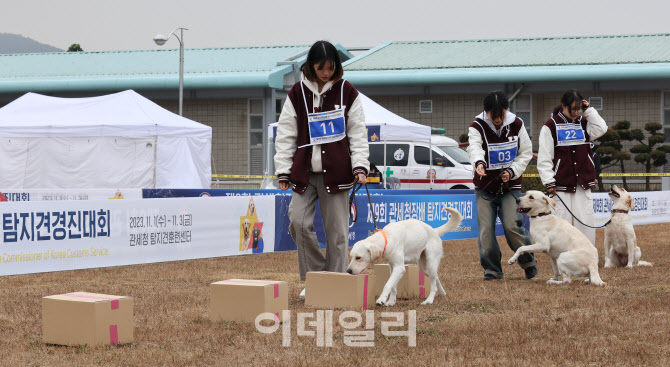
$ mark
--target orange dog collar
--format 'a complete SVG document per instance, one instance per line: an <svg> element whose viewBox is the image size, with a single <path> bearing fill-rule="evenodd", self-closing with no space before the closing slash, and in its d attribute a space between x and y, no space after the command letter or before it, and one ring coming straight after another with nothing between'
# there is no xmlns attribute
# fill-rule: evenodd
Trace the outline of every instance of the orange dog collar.
<svg viewBox="0 0 670 367"><path fill-rule="evenodd" d="M381 232L382 236L384 237L385 243L384 249L382 253L382 258L384 254L388 243L388 240L386 234L383 229L379 229L375 231L377 232Z"/></svg>

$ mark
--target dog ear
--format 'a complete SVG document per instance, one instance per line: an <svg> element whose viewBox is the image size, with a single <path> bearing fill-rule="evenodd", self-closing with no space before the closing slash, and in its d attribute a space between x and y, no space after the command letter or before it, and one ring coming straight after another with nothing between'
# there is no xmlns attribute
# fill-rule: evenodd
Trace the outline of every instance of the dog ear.
<svg viewBox="0 0 670 367"><path fill-rule="evenodd" d="M632 196L630 196L628 197L628 201L627 203L631 210L634 210L634 202Z"/></svg>
<svg viewBox="0 0 670 367"><path fill-rule="evenodd" d="M369 242L365 245L367 249L370 254L370 261L371 263L378 259L382 256L382 250L373 244Z"/></svg>
<svg viewBox="0 0 670 367"><path fill-rule="evenodd" d="M551 209L555 209L556 205L556 202L551 198L547 196L544 196L545 201L553 208Z"/></svg>

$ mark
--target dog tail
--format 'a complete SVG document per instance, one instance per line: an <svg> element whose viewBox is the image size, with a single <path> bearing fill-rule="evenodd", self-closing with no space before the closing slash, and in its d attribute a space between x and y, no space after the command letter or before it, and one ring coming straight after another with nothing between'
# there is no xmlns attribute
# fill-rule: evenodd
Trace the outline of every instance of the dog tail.
<svg viewBox="0 0 670 367"><path fill-rule="evenodd" d="M462 220L462 216L456 209L450 208L445 206L444 209L452 215L448 222L441 226L435 229L440 237L447 233L452 231L456 229L460 224Z"/></svg>
<svg viewBox="0 0 670 367"><path fill-rule="evenodd" d="M640 261L642 260L638 261L638 266L649 266L649 267L653 266L653 263L652 263L645 261Z"/></svg>

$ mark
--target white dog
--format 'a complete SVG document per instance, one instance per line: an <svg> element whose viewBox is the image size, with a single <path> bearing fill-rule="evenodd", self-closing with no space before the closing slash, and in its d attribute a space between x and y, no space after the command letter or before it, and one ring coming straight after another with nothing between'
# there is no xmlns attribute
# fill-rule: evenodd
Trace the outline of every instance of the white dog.
<svg viewBox="0 0 670 367"><path fill-rule="evenodd" d="M352 248L350 254L351 260L347 272L351 274L359 274L380 257L384 259L389 263L391 273L389 278L376 302L379 305L392 306L396 303L397 286L399 281L405 273L405 264L412 263L417 263L421 271L430 278L431 286L429 297L421 304L432 304L438 288L441 295L446 295L437 274L443 251L441 236L457 228L462 220L462 216L457 210L446 207L443 209L450 213L451 217L447 223L437 228L432 227L426 223L413 219L388 224L384 229L363 240L356 243Z"/></svg>
<svg viewBox="0 0 670 367"><path fill-rule="evenodd" d="M530 234L535 244L518 248L516 252L508 261L509 265L514 264L520 255L529 252L545 252L551 259L554 275L547 283L552 284L571 283L571 277L589 276L585 282L600 286L605 284L601 279L598 272L598 255L597 250L590 242L585 235L566 221L551 214L551 209L555 208L556 204L553 200L539 191L528 191L523 197L517 200L519 207L519 212L530 216ZM558 280L562 274L563 280Z"/></svg>
<svg viewBox="0 0 670 367"><path fill-rule="evenodd" d="M616 185L612 185L609 195L614 202L612 209L612 218L610 223L605 227L604 236L605 268L626 266L628 269L637 266L653 266L650 262L640 261L641 253L640 249L636 244L636 236L629 213L627 212L634 209L633 200L631 196L626 190L618 188Z"/></svg>

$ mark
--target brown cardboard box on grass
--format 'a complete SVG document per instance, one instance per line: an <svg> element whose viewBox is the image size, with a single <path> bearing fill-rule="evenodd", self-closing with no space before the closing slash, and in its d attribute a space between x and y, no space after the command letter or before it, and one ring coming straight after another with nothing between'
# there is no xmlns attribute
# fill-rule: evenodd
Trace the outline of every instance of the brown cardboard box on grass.
<svg viewBox="0 0 670 367"><path fill-rule="evenodd" d="M267 312L274 314L283 322L283 310L288 310L288 284L283 281L229 279L210 284L210 320L214 322L219 321L237 321L254 323L258 315Z"/></svg>
<svg viewBox="0 0 670 367"><path fill-rule="evenodd" d="M64 345L82 345L95 346L121 344L133 342L134 325L133 320L133 297L128 297L82 292L74 292L60 295L47 296L42 298L42 331L44 343Z"/></svg>
<svg viewBox="0 0 670 367"><path fill-rule="evenodd" d="M311 307L329 309L339 308L353 310L370 309L374 308L375 304L374 292L375 286L375 275L361 274L357 275L353 275L346 273L324 272L308 272L306 278L306 284L305 305Z"/></svg>
<svg viewBox="0 0 670 367"><path fill-rule="evenodd" d="M397 299L426 298L430 290L430 279L422 273L417 265L405 265L405 273L398 283L397 292ZM374 273L377 277L375 296L377 297L381 295L382 291L390 276L390 266L387 264L375 264L373 269Z"/></svg>

